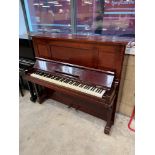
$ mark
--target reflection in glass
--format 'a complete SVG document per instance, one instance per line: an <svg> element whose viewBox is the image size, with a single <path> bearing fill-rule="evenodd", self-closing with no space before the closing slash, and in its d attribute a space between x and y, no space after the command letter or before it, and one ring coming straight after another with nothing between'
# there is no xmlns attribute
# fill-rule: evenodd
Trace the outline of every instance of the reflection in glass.
<svg viewBox="0 0 155 155"><path fill-rule="evenodd" d="M33 32L55 33L70 33L71 31L71 27L70 8L70 0L29 0L24 0L25 4L26 6L27 4L26 11L29 23L30 28L31 27L30 31Z"/></svg>
<svg viewBox="0 0 155 155"><path fill-rule="evenodd" d="M135 21L135 0L78 0L77 3L77 33L82 34L86 34L86 35L90 34L103 35L109 35L130 36L134 36L135 32L134 33Z"/></svg>
<svg viewBox="0 0 155 155"><path fill-rule="evenodd" d="M47 66L45 61L39 61L39 68L42 70L47 70Z"/></svg>
<svg viewBox="0 0 155 155"><path fill-rule="evenodd" d="M73 68L68 66L62 66L62 72L67 73L73 75Z"/></svg>
<svg viewBox="0 0 155 155"><path fill-rule="evenodd" d="M125 36L129 36L134 37L135 31L134 33L135 23L135 0L24 0L25 7L30 30L30 32L51 33L68 33L66 34L72 33L72 28L76 27L77 32L74 33L85 35L108 35ZM74 8L75 12L71 14L71 1L74 5L73 1L76 1L76 7ZM73 19L76 17L76 23ZM72 23L71 20L71 15L72 17Z"/></svg>

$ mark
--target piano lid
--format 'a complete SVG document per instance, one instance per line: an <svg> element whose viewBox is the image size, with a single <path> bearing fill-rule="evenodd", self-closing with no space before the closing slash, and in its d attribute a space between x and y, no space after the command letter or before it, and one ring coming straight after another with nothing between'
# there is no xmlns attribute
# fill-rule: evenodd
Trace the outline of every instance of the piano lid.
<svg viewBox="0 0 155 155"><path fill-rule="evenodd" d="M98 43L99 45L99 43L110 44L114 43L120 45L126 45L133 39L130 37L126 37L110 36L100 36L90 35L86 35L70 34L33 34L32 32L31 36L34 38L50 39L48 38L55 40L53 39L60 40L65 40L78 41L76 40L84 42Z"/></svg>
<svg viewBox="0 0 155 155"><path fill-rule="evenodd" d="M88 82L97 85L104 86L110 88L112 87L112 84L114 80L114 73L110 72L102 71L94 69L87 68L80 66L63 63L54 61L51 61L37 60L34 67L35 68L39 70L42 70L51 73L57 73L61 75L61 74L67 76L75 78L75 77L79 79L77 80Z"/></svg>

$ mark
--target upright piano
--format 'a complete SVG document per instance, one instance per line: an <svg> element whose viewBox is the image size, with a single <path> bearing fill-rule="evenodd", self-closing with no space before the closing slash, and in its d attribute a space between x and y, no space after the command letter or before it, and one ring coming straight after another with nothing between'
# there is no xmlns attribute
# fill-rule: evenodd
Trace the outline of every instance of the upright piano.
<svg viewBox="0 0 155 155"><path fill-rule="evenodd" d="M35 92L34 92L37 96L37 101L42 104L45 99L51 98L67 105L76 109L76 110L80 110L107 121L104 131L105 134L109 134L111 127L114 123L115 114L117 101L123 61L126 45L128 43L128 39L124 39L115 37L95 36L85 36L75 35L45 34L43 35L38 35L32 36L36 59L36 62L33 68L27 72L25 78L31 86L33 85Z"/></svg>

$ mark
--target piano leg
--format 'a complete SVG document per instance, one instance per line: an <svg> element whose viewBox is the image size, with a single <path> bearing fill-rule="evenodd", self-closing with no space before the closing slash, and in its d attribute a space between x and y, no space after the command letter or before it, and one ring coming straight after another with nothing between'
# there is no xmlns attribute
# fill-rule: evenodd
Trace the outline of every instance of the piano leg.
<svg viewBox="0 0 155 155"><path fill-rule="evenodd" d="M37 84L33 83L35 91L37 98L37 103L38 101L41 105L40 95L40 92Z"/></svg>
<svg viewBox="0 0 155 155"><path fill-rule="evenodd" d="M20 82L19 83L19 87L22 98L24 95L22 90L22 86Z"/></svg>
<svg viewBox="0 0 155 155"><path fill-rule="evenodd" d="M115 97L113 108L112 117L111 121L113 126L115 119L116 108L117 102L117 97ZM118 95L118 94L117 93L117 95Z"/></svg>
<svg viewBox="0 0 155 155"><path fill-rule="evenodd" d="M39 85L38 85L34 83L34 86L37 97L37 102L40 104L44 102L44 100L48 98L48 94L46 93L42 90L40 92L39 87Z"/></svg>
<svg viewBox="0 0 155 155"><path fill-rule="evenodd" d="M33 84L29 81L27 81L28 86L30 93L31 96L30 99L32 102L35 102L37 97L35 94L34 90L33 89Z"/></svg>
<svg viewBox="0 0 155 155"><path fill-rule="evenodd" d="M107 123L104 130L104 133L109 135L111 129L112 123L112 114L113 110L111 106L109 109L108 107L107 114Z"/></svg>

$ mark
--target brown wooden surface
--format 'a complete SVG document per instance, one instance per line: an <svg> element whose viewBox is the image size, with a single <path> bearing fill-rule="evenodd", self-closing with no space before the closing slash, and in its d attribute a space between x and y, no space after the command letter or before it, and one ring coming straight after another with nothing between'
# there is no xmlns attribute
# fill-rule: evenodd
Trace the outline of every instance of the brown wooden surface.
<svg viewBox="0 0 155 155"><path fill-rule="evenodd" d="M33 82L35 87L38 85L43 86L46 91L43 93L36 92L40 104L44 98L52 98L72 107L76 109L81 110L90 114L106 120L107 122L104 132L107 134L109 134L111 126L114 124L114 120L116 108L117 99L121 77L122 66L123 62L126 45L130 39L126 38L125 39L114 37L90 36L68 35L64 35L57 34L53 35L37 35L32 37L36 56L37 60L35 64L34 69L29 72L26 76L26 80ZM77 91L66 88L40 80L30 76L29 74L37 70L42 70L49 73L56 74L63 76L76 79L78 81L86 82L86 84L90 84L99 86L105 88L106 92L102 98L93 97L93 96L81 93Z"/></svg>
<svg viewBox="0 0 155 155"><path fill-rule="evenodd" d="M37 58L42 58L47 59L75 64L103 70L108 70L117 72L116 73L116 79L120 79L123 60L124 58L124 54L126 45L129 40L128 39L124 39L125 41L121 38L106 37L92 36L87 37L83 36L73 35L44 35L42 36L33 36L33 41L35 49L35 53Z"/></svg>
<svg viewBox="0 0 155 155"><path fill-rule="evenodd" d="M72 65L59 62L52 61L38 60L37 60L35 64L34 68L38 70L42 70L49 73L52 73L71 78L76 78L77 80L82 82L83 81L88 83L86 84L93 84L106 87L107 88L111 88L114 80L114 73L112 72L105 72L98 70L94 70L90 68L84 68L80 66L72 66Z"/></svg>

